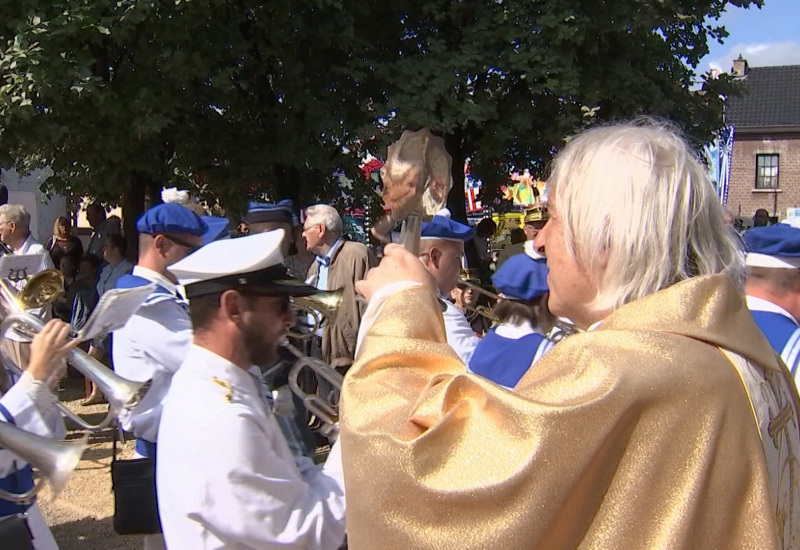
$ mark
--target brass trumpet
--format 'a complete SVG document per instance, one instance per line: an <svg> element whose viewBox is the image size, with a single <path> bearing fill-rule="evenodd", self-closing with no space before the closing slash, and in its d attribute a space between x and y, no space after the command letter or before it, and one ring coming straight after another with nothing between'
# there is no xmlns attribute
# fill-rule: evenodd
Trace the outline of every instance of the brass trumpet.
<svg viewBox="0 0 800 550"><path fill-rule="evenodd" d="M323 318L327 317L331 321L335 316L343 297L343 289L331 291L323 291L309 296L303 297L298 296L291 299L300 316L310 317L313 319L313 323L308 324L301 322L297 324L291 329L287 333L289 337L299 340L307 340L313 337L318 331L321 326ZM299 324L308 328L305 331L298 329Z"/></svg>
<svg viewBox="0 0 800 550"><path fill-rule="evenodd" d="M30 464L48 480L52 489L54 499L63 489L72 473L78 464L87 444L88 434L84 434L81 439L74 441L56 441L32 433L5 422L0 422L0 445ZM17 504L29 504L42 487L42 481L38 480L32 489L23 493L11 493L0 489L0 498Z"/></svg>
<svg viewBox="0 0 800 550"><path fill-rule="evenodd" d="M343 376L337 371L320 360L305 355L285 340L282 345L295 356L298 360L291 368L288 375L288 384L293 393L301 399L306 409L317 416L323 424L319 431L332 442L338 437L339 427L338 397L343 381ZM299 376L304 367L312 370L316 377L324 379L336 389L335 396L330 396L330 401L319 395L306 393L301 387L299 381Z"/></svg>
<svg viewBox="0 0 800 550"><path fill-rule="evenodd" d="M116 413L131 409L137 405L146 392L149 383L131 382L117 375L107 367L80 349L74 349L68 353L69 363L84 376L95 383L108 400L110 406L108 415L97 425L88 424L59 401L57 405L62 413L82 428L92 431L103 429L113 421ZM45 322L23 310L40 307L54 300L63 285L63 276L58 270L46 270L35 275L29 279L24 289L17 294L13 288L4 281L0 281L0 305L7 313L0 326L0 338L5 337L8 330L14 329L31 338L44 328ZM20 373L24 365L13 365L12 369ZM10 367L12 363L7 357L3 357L3 364Z"/></svg>
<svg viewBox="0 0 800 550"><path fill-rule="evenodd" d="M466 287L470 289L478 295L482 294L496 303L500 299L500 295L487 290L478 284L473 283L468 274L462 273L461 277L459 278L458 285ZM464 303L464 307L469 311L485 317L491 321L496 322L498 318L494 314L491 307L482 305L478 305L472 306L468 304Z"/></svg>

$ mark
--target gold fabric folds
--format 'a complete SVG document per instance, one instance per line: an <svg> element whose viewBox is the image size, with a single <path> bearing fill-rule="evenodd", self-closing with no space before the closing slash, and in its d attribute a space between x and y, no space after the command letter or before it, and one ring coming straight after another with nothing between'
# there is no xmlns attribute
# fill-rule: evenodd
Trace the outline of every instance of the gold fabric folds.
<svg viewBox="0 0 800 550"><path fill-rule="evenodd" d="M736 371L718 347L729 349L770 370L786 371L752 320L736 287L724 275L693 279L621 308L606 319L598 330L566 338L551 351L510 392L469 373L445 342L441 313L434 296L419 286L392 296L365 339L356 362L347 375L343 389L341 439L346 486L349 548L368 549L600 548L605 549L666 548L781 548L761 441L745 389ZM798 547L798 525L790 525L789 545ZM792 389L795 405L791 421L798 430L797 393ZM798 482L796 463L791 477Z"/></svg>

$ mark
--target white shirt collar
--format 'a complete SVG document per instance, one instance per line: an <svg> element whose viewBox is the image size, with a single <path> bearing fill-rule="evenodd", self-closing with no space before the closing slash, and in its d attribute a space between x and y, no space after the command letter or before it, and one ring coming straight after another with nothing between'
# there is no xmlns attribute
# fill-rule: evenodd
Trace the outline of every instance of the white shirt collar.
<svg viewBox="0 0 800 550"><path fill-rule="evenodd" d="M325 256L327 258L332 259L332 258L336 252L341 246L343 242L343 238L339 237L334 243L331 248Z"/></svg>
<svg viewBox="0 0 800 550"><path fill-rule="evenodd" d="M495 332L498 336L511 339L519 339L534 333L542 334L540 330L535 329L528 320L524 320L522 323L514 324L501 324L496 327Z"/></svg>
<svg viewBox="0 0 800 550"><path fill-rule="evenodd" d="M26 238L20 246L20 247L13 252L16 254L25 255L30 247L34 241L31 233L29 232Z"/></svg>
<svg viewBox="0 0 800 550"><path fill-rule="evenodd" d="M779 306L767 300L753 296L746 295L746 301L748 309L752 311L760 311L776 313L780 314L788 318L797 325L798 321L787 311Z"/></svg>
<svg viewBox="0 0 800 550"><path fill-rule="evenodd" d="M177 285L163 275L147 268L138 265L133 267L132 272L133 275L141 277L157 284L158 285L163 287L173 294L178 295L178 290Z"/></svg>
<svg viewBox="0 0 800 550"><path fill-rule="evenodd" d="M261 400L260 383L260 372L257 367L252 367L248 370L245 370L206 348L193 343L184 363L190 363L192 374L201 378L211 377L216 381L226 382L233 387L256 396Z"/></svg>

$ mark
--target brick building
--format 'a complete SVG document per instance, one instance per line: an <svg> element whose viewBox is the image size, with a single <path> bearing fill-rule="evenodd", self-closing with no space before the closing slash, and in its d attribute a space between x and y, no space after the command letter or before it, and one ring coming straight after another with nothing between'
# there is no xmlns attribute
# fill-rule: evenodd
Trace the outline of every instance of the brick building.
<svg viewBox="0 0 800 550"><path fill-rule="evenodd" d="M729 98L726 107L726 123L734 128L734 140L728 193L726 205L736 215L751 217L757 209L766 209L771 216L776 216L781 220L787 218L787 209L800 207L800 66L749 67L746 60L740 57L734 61L732 73L741 79L745 85L746 90L742 96Z"/></svg>

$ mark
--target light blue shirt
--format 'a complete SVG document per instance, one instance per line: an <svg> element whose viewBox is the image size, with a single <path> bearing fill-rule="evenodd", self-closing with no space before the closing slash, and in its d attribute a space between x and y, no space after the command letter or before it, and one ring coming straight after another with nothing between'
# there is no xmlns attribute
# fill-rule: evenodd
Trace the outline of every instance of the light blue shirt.
<svg viewBox="0 0 800 550"><path fill-rule="evenodd" d="M340 237L335 242L327 254L323 257L316 256L315 260L319 266L316 288L323 291L330 290L328 287L328 276L331 260L343 243L343 239Z"/></svg>

